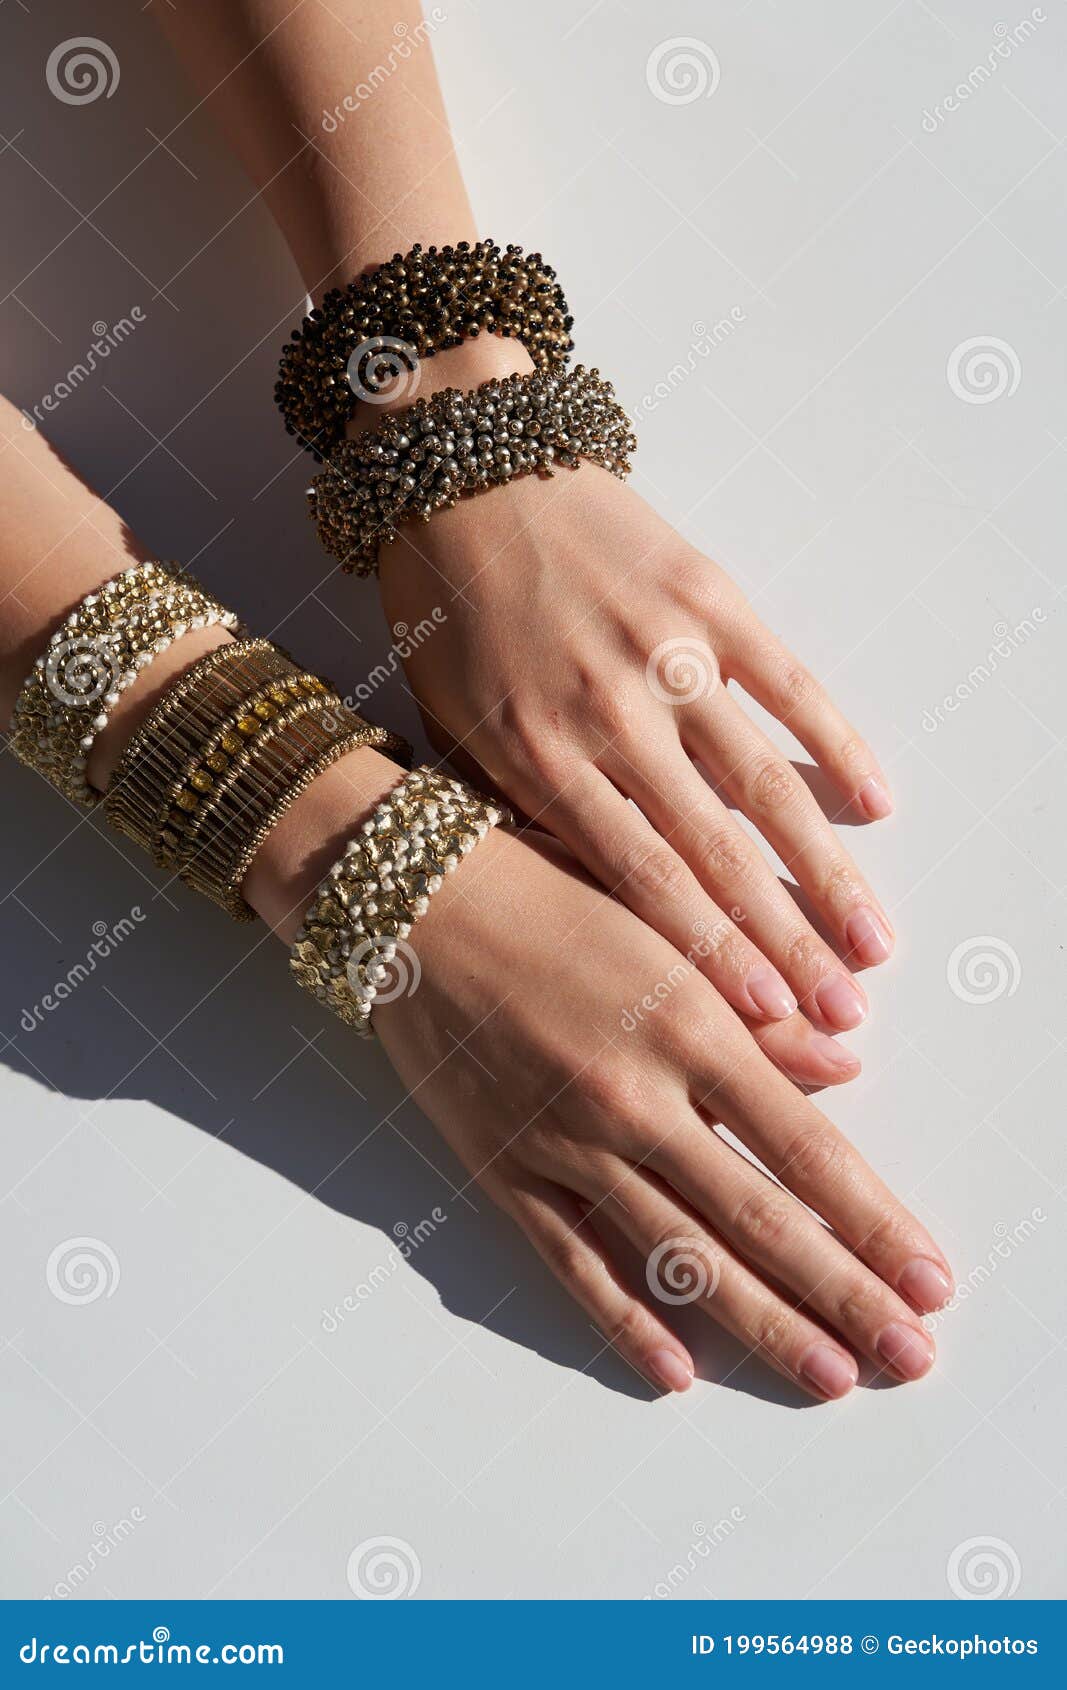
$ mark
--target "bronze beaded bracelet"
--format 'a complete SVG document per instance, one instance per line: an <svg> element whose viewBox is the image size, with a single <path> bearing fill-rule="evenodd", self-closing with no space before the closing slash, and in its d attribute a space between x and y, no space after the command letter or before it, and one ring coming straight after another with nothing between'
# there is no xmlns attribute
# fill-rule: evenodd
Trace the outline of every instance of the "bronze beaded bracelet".
<svg viewBox="0 0 1067 1690"><path fill-rule="evenodd" d="M459 499L528 473L550 476L558 464L572 468L587 459L623 479L630 471L629 453L637 446L631 426L610 385L596 370L579 366L559 374L537 371L488 382L468 393L446 388L381 421L378 427L338 446L308 491L309 509L325 548L347 571L366 576L376 569L380 547L395 540L400 524L415 519L427 521L436 510L454 506Z"/></svg>
<svg viewBox="0 0 1067 1690"><path fill-rule="evenodd" d="M537 368L564 368L573 348L570 332L573 322L554 272L538 253L526 254L515 244L503 249L490 240L423 249L419 244L342 289L332 289L306 318L282 352L275 395L287 429L316 459L325 456L340 440L360 398L376 397L374 360L415 372L418 362L484 332L520 339Z"/></svg>

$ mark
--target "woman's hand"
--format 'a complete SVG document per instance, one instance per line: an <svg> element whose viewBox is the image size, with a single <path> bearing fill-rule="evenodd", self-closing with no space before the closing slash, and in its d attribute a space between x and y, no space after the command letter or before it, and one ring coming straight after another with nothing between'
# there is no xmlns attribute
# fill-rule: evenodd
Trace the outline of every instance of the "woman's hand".
<svg viewBox="0 0 1067 1690"><path fill-rule="evenodd" d="M695 1302L743 1343L816 1397L843 1396L857 1380L856 1353L900 1380L918 1379L931 1366L935 1347L914 1312L934 1309L952 1289L944 1258L930 1237L823 1115L775 1070L716 991L659 936L592 884L553 840L493 831L439 891L411 937L422 975L416 991L375 1008L375 1028L406 1086L486 1192L515 1219L554 1271L629 1363L658 1386L685 1390L693 1377L692 1359L662 1317L671 1303ZM647 1295L635 1296L619 1275L604 1230L624 1235L644 1260ZM720 1119L782 1184L735 1151L709 1123ZM796 1017L767 1031L782 1039L804 1025ZM657 1007L633 1012L652 993Z"/></svg>
<svg viewBox="0 0 1067 1690"><path fill-rule="evenodd" d="M872 754L815 681L760 622L723 570L693 550L634 493L594 465L544 479L525 477L409 527L382 556L381 585L389 622L413 628L438 605L445 615L429 637L412 645L405 669L437 749L459 748L530 818L556 835L604 886L685 954L699 930L710 936L694 960L729 1003L749 1018L784 1019L799 1005L817 1026L834 1031L855 1027L866 1014L866 998L852 974L804 916L717 792L751 819L788 868L843 956L861 968L886 960L894 940L886 915L799 775L751 720L725 685L732 679L789 726L848 802L869 819L890 813L888 793ZM692 759L704 766L719 791L703 780Z"/></svg>

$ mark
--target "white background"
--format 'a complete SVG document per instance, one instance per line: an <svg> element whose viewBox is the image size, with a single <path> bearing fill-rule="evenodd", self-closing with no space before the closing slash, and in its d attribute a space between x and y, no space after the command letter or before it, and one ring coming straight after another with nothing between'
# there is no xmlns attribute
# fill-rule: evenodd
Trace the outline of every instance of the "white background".
<svg viewBox="0 0 1067 1690"><path fill-rule="evenodd" d="M628 408L645 404L637 485L734 575L879 747L899 802L894 821L848 835L901 934L896 960L872 979L862 1079L832 1097L830 1112L946 1245L964 1291L940 1322L937 1372L916 1388L861 1389L838 1408L807 1404L689 1309L680 1318L702 1376L685 1399L653 1400L485 1201L401 1093L380 1051L357 1043L289 984L279 946L216 915L5 758L0 873L2 1124L0 1537L4 1595L44 1596L89 1565L81 1596L351 1597L345 1569L355 1546L388 1535L422 1596L842 1596L947 1596L970 1581L1022 1596L1060 1595L1064 1488L1063 747L1064 321L1064 6L1048 0L1038 26L949 112L943 101L1027 14L988 0L578 4L451 0L434 44L483 229L550 254L573 301L581 356L612 375ZM52 417L51 437L161 554L183 557L248 618L348 686L372 670L387 642L370 585L329 578L301 504L310 461L294 453L270 402L277 348L300 315L301 287L277 234L137 6L4 6L2 387L29 408L86 352L96 323L144 311L145 323ZM80 32L107 40L122 70L112 97L64 105L44 81L51 47ZM135 904L145 919L69 1001L27 1033L23 1015ZM676 36L721 77L709 95L671 105L648 85L649 56ZM108 1293L75 1305L52 1294L45 1269L55 1247L86 1236L104 1261ZM329 107L367 72L340 26ZM993 337L988 387L969 390L961 343ZM394 1241L437 1208L448 1217L404 1264ZM371 711L412 732L411 702L394 686ZM330 1333L322 1317L375 1274L376 1289ZM89 1554L127 1521L107 1559Z"/></svg>

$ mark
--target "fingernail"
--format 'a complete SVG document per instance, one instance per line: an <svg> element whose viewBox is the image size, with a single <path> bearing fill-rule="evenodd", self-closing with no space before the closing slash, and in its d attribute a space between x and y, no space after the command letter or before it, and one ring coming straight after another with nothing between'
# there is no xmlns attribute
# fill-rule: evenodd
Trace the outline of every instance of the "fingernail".
<svg viewBox="0 0 1067 1690"><path fill-rule="evenodd" d="M858 1370L854 1360L828 1344L818 1343L811 1346L802 1356L799 1366L799 1373L811 1383L820 1394L829 1399L836 1399L845 1395L855 1386L858 1376Z"/></svg>
<svg viewBox="0 0 1067 1690"><path fill-rule="evenodd" d="M918 1308L925 1313L931 1313L941 1306L952 1293L952 1283L944 1272L927 1258L915 1258L906 1265L898 1278L898 1289Z"/></svg>
<svg viewBox="0 0 1067 1690"><path fill-rule="evenodd" d="M832 1037L814 1029L808 1042L808 1049L821 1065L830 1067L839 1072L856 1072L861 1065L858 1057Z"/></svg>
<svg viewBox="0 0 1067 1690"><path fill-rule="evenodd" d="M831 1024L841 1030L850 1030L861 1024L867 1013L867 1003L864 994L849 974L835 973L826 975L815 990L815 1001L823 1017Z"/></svg>
<svg viewBox="0 0 1067 1690"><path fill-rule="evenodd" d="M889 928L877 911L868 906L861 906L852 912L845 924L845 934L851 952L863 965L874 966L887 961L892 951L892 938Z"/></svg>
<svg viewBox="0 0 1067 1690"><path fill-rule="evenodd" d="M786 1018L797 1010L797 1000L780 974L771 965L762 965L752 969L745 980L749 996L761 1014L775 1020Z"/></svg>
<svg viewBox="0 0 1067 1690"><path fill-rule="evenodd" d="M881 780L871 776L862 784L857 793L859 805L868 818L874 820L883 819L892 813L893 806L888 790Z"/></svg>
<svg viewBox="0 0 1067 1690"><path fill-rule="evenodd" d="M684 1392L691 1386L694 1376L694 1371L691 1363L676 1352L664 1348L652 1352L648 1359L649 1367L663 1385L672 1392Z"/></svg>
<svg viewBox="0 0 1067 1690"><path fill-rule="evenodd" d="M934 1362L934 1345L926 1334L902 1323L897 1322L889 1325L882 1331L877 1340L877 1349L883 1360L902 1378L909 1381L917 1380L925 1374Z"/></svg>

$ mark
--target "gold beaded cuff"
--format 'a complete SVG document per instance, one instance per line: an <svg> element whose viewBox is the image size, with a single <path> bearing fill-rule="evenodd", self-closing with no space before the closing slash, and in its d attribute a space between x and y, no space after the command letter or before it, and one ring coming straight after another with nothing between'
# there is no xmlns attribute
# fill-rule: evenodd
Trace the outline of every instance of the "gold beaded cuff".
<svg viewBox="0 0 1067 1690"><path fill-rule="evenodd" d="M373 402L381 396L382 374L417 377L418 361L461 343L483 331L521 340L537 368L565 367L573 345L570 334L573 321L554 273L538 253L526 254L515 244L503 250L491 240L423 249L421 245L324 296L321 306L309 314L282 353L275 396L289 432L318 459L339 442L360 398Z"/></svg>
<svg viewBox="0 0 1067 1690"><path fill-rule="evenodd" d="M136 564L85 597L57 629L23 685L15 705L10 744L17 757L43 775L72 801L90 807L101 797L87 783L86 766L97 735L106 727L110 710L143 669L190 629L216 625L237 628L238 620L175 564L150 561Z"/></svg>
<svg viewBox="0 0 1067 1690"><path fill-rule="evenodd" d="M129 743L107 794L104 811L114 826L150 851L156 861L241 921L256 915L239 892L256 851L295 799L333 760L365 744L408 760L411 749L397 736L363 721L322 678L301 670L281 649L264 640L247 640L226 646L198 661L167 693Z"/></svg>
<svg viewBox="0 0 1067 1690"><path fill-rule="evenodd" d="M492 826L511 824L510 814L462 782L424 766L410 773L364 822L316 893L290 952L290 968L298 982L364 1037L372 1034L371 1015L375 1002L410 994L418 984L421 969L407 938L447 873L453 872Z"/></svg>
<svg viewBox="0 0 1067 1690"><path fill-rule="evenodd" d="M610 384L595 370L579 366L560 375L538 372L486 382L469 393L446 388L383 420L378 427L338 446L308 492L309 508L325 549L349 572L367 576L376 570L380 548L394 540L403 521L428 520L436 510L453 507L459 499L528 473L552 476L556 465L574 468L583 460L597 463L621 479L628 475L636 438Z"/></svg>

